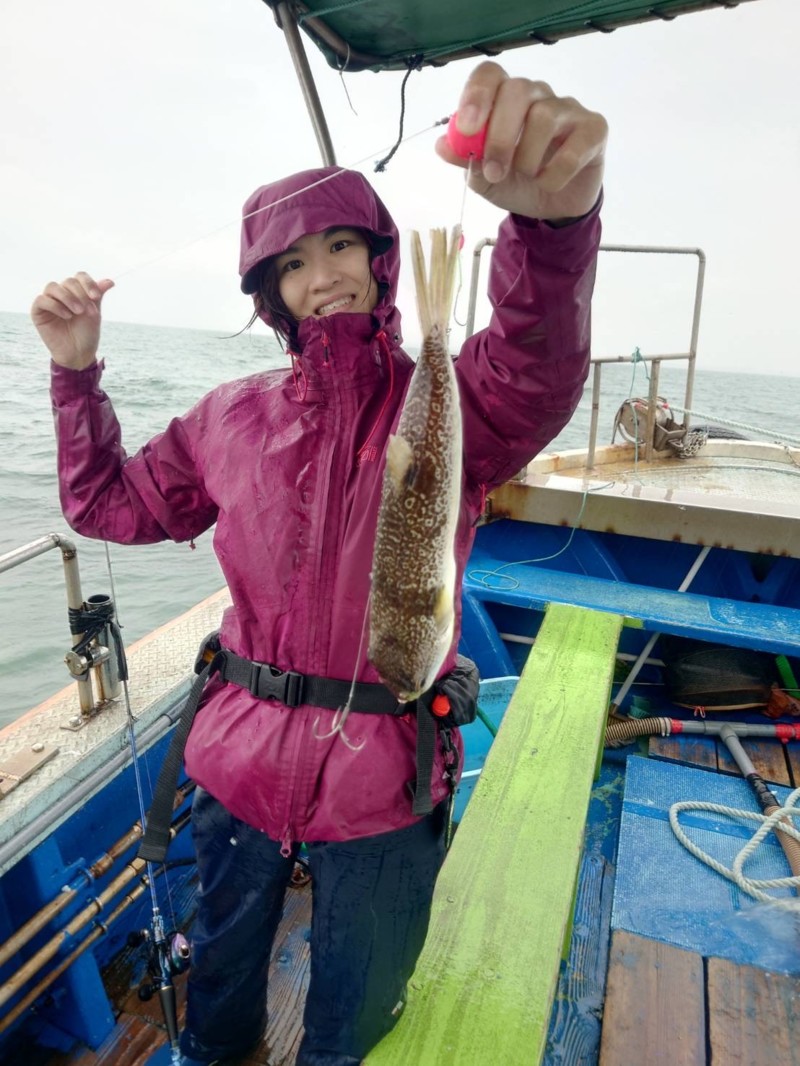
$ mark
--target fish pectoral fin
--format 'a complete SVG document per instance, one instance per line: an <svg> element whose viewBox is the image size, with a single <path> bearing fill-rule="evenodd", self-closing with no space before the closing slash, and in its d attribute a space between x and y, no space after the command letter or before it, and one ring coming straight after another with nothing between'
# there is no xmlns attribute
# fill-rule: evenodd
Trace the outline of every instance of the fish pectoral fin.
<svg viewBox="0 0 800 1066"><path fill-rule="evenodd" d="M386 469L396 489L398 490L413 483L416 473L416 466L412 447L404 437L396 435L389 435L386 462Z"/></svg>
<svg viewBox="0 0 800 1066"><path fill-rule="evenodd" d="M433 616L437 624L442 623L452 616L454 604L453 599L453 589L445 585L441 585L436 591L433 608Z"/></svg>

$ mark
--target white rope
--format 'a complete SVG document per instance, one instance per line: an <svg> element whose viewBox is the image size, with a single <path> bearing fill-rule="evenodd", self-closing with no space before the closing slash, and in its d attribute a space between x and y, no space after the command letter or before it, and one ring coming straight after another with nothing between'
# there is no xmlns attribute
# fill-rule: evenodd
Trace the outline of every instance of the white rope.
<svg viewBox="0 0 800 1066"><path fill-rule="evenodd" d="M785 805L768 816L748 810L740 810L716 804L697 801L685 801L672 804L669 813L670 825L677 839L687 850L702 862L735 884L744 892L757 900L791 908L797 907L797 900L782 899L768 894L763 889L800 888L800 876L769 879L752 879L743 874L743 866L770 832L774 830L778 824L800 816L800 810L795 805L800 797L800 788L793 791L787 799ZM690 810L711 812L732 818L740 818L761 823L755 834L736 856L731 867L727 867L700 849L685 833L679 822L679 813ZM800 833L793 825L781 824L780 831L800 842Z"/></svg>
<svg viewBox="0 0 800 1066"><path fill-rule="evenodd" d="M672 409L702 420L758 434L779 441L796 445L800 445L800 438L776 432L770 429L732 420L728 420L693 410L670 404Z"/></svg>

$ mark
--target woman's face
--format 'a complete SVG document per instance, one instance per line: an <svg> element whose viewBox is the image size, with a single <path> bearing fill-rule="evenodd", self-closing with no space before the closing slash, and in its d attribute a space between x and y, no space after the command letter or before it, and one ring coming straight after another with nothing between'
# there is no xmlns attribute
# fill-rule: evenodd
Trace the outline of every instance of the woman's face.
<svg viewBox="0 0 800 1066"><path fill-rule="evenodd" d="M324 231L303 236L274 260L279 292L288 310L298 322L309 317L324 317L337 313L371 313L378 301L378 285L371 271L369 245L359 230L345 227L335 227Z"/></svg>

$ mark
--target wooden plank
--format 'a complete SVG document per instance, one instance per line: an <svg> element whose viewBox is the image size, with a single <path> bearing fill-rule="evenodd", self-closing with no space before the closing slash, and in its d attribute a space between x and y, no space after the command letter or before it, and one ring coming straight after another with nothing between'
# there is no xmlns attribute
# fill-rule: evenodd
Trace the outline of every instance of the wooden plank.
<svg viewBox="0 0 800 1066"><path fill-rule="evenodd" d="M153 1053L165 1042L164 1033L143 1017L135 1015L123 1015L119 1020L113 1032L96 1053L86 1050L76 1056L52 1058L48 1062L48 1066L53 1066L57 1063L70 1064L70 1066L146 1066Z"/></svg>
<svg viewBox="0 0 800 1066"><path fill-rule="evenodd" d="M243 1061L241 1066L260 1066L267 1063L271 1066L281 1066L294 1062L303 1032L302 1018L310 974L311 886L304 889L289 891L287 898L287 904L275 944L269 975L268 1010L268 1024L264 1041Z"/></svg>
<svg viewBox="0 0 800 1066"><path fill-rule="evenodd" d="M308 982L310 959L308 934L311 918L311 887L307 887L287 891L283 915L275 939L272 961L270 965L268 1001L269 1021L264 1039L242 1062L242 1066L287 1066L294 1062L302 1033L302 1013ZM96 1052L86 1049L77 1049L69 1055L55 1052L46 1060L48 1066L144 1066L156 1050L166 1045L166 1033L158 997L142 1002L135 988L126 992L120 1015L113 1033ZM175 979L179 1027L184 1026L187 973ZM26 1050L19 1062L33 1062L34 1049ZM130 960L128 956L120 962L125 974L130 974Z"/></svg>
<svg viewBox="0 0 800 1066"><path fill-rule="evenodd" d="M718 959L709 959L708 966L709 1035L713 1062L723 1063L727 1066L800 1066L800 1027L797 1022L800 999L800 979Z"/></svg>
<svg viewBox="0 0 800 1066"><path fill-rule="evenodd" d="M792 785L787 764L784 745L776 739L748 738L744 736L741 740L744 749L757 771L766 782L787 786ZM720 740L718 745L719 751L719 769L724 772L741 775L739 770L724 742Z"/></svg>
<svg viewBox="0 0 800 1066"><path fill-rule="evenodd" d="M717 747L715 738L709 736L689 735L673 735L666 737L654 736L649 738L648 756L705 769L717 770Z"/></svg>
<svg viewBox="0 0 800 1066"><path fill-rule="evenodd" d="M409 988L409 1004L395 1029L365 1060L369 1066L440 1066L519 1062L533 1066L541 1060L582 845L584 827L598 748L602 741L621 618L555 604L548 612L438 881L428 939Z"/></svg>
<svg viewBox="0 0 800 1066"><path fill-rule="evenodd" d="M560 974L548 1032L545 1062L562 1063L596 1063L600 1040L602 1010L608 958L608 935L613 897L614 870L600 854L585 854L581 866L571 942L566 964Z"/></svg>
<svg viewBox="0 0 800 1066"><path fill-rule="evenodd" d="M800 787L800 743L795 741L788 743L785 747L790 770L790 780L792 788Z"/></svg>
<svg viewBox="0 0 800 1066"><path fill-rule="evenodd" d="M673 1066L704 1066L706 1059L703 959L700 955L617 929L612 938L599 1064L603 1066L630 1066L660 1061ZM718 1061L728 1066L734 1061L721 1057Z"/></svg>

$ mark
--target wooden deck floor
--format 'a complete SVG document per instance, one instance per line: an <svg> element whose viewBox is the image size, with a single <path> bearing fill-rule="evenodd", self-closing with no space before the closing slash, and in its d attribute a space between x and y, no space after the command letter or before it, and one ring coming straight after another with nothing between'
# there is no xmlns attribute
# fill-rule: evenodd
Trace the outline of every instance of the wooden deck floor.
<svg viewBox="0 0 800 1066"><path fill-rule="evenodd" d="M307 936L311 919L311 886L305 886L288 890L284 913L276 938L269 978L269 1026L264 1039L251 1055L241 1061L241 1066L290 1066L294 1063L302 1032L302 1013L308 981L310 956ZM127 990L127 967L123 966L121 994L118 1003L120 1012L116 1029L97 1052L84 1050L70 1054L54 1054L41 1063L45 1066L143 1066L156 1050L168 1042L158 998L142 1003L136 989ZM184 1024L186 974L176 978L179 1027ZM23 1066L34 1066L32 1060L26 1058ZM114 974L108 976L109 984L114 985Z"/></svg>
<svg viewBox="0 0 800 1066"><path fill-rule="evenodd" d="M613 931L604 1004L600 1066L638 1066L652 1061L670 1066L800 1066L800 979L716 958L710 958L621 930ZM688 737L650 738L650 756L734 775L739 773L724 745L712 737ZM746 740L745 747L756 768L767 782L794 788L800 786L800 762L796 745L783 745L772 741Z"/></svg>
<svg viewBox="0 0 800 1066"><path fill-rule="evenodd" d="M599 1066L641 1066L650 1062L674 1066L800 1066L800 979L693 953L624 931L614 931L610 944L605 1002L599 986L592 1014L603 1014ZM269 1029L263 1042L241 1066L292 1066L302 1034L302 1011L308 981L309 953L307 938L311 915L311 891L309 886L289 891L270 971ZM129 968L120 972L119 1021L114 1033L99 1050L21 1058L8 1066L143 1066L156 1049L167 1042L157 999L144 1003L126 986ZM650 753L656 757L729 772L736 772L712 738L694 738L679 745L674 738L651 738ZM748 753L766 780L795 787L800 779L800 763L794 749L766 742L748 742ZM563 1041L556 1060L563 1066L588 1066L595 1058L587 1059L573 1039L572 1056ZM568 985L575 999L588 1003L583 966ZM185 978L177 979L180 1023L185 1010ZM597 901L594 918L611 907L608 899L603 909ZM599 878L596 894L609 894ZM555 1021L565 1005L556 1000ZM504 1066L536 1066L532 1061Z"/></svg>

